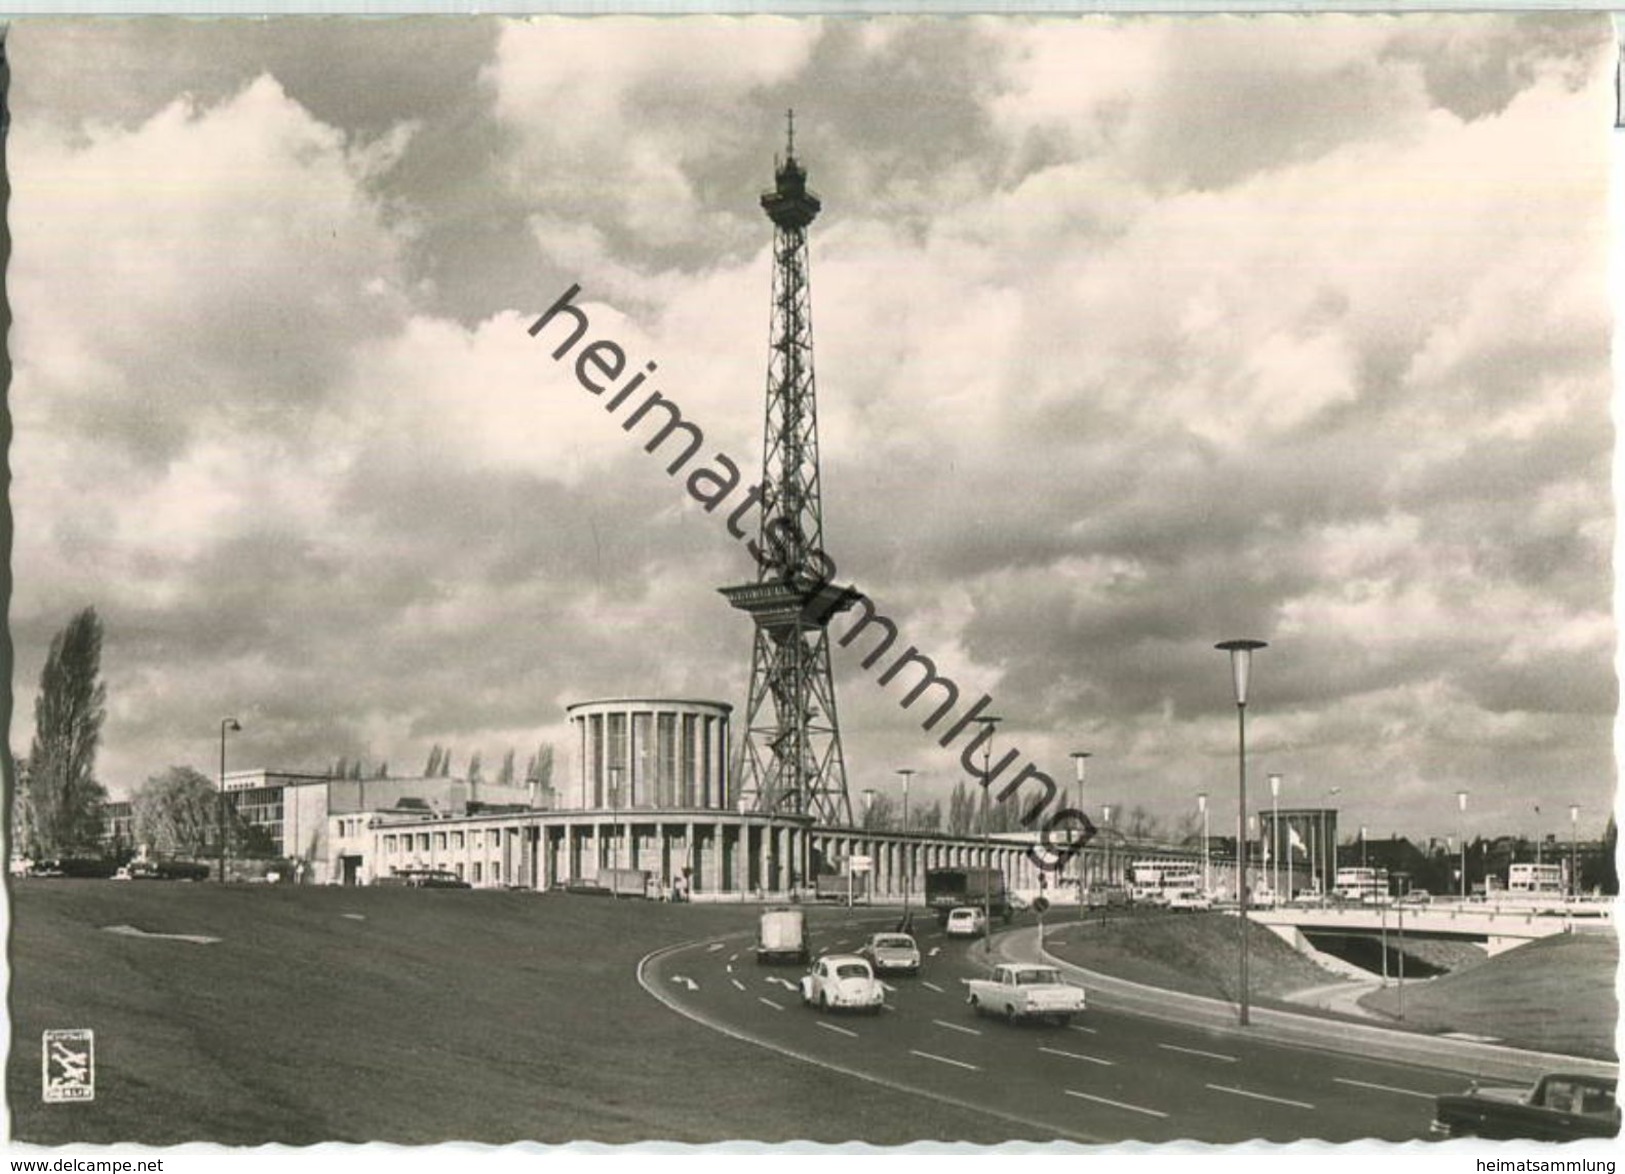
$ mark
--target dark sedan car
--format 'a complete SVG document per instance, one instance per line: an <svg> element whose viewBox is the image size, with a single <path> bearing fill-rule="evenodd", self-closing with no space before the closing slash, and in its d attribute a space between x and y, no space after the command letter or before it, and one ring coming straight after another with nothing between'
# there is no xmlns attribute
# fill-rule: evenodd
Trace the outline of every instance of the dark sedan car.
<svg viewBox="0 0 1625 1174"><path fill-rule="evenodd" d="M1438 1138L1471 1136L1492 1139L1522 1139L1556 1141L1617 1137L1621 1127L1621 1113L1615 1099L1616 1079L1584 1074L1557 1073L1544 1076L1531 1088L1471 1087L1466 1093L1438 1095L1431 1135Z"/></svg>

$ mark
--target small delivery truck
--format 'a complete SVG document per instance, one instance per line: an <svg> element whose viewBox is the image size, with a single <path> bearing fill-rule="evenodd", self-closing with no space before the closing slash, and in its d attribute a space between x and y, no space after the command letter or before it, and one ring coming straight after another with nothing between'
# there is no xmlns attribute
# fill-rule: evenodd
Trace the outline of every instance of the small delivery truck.
<svg viewBox="0 0 1625 1174"><path fill-rule="evenodd" d="M798 908L774 907L761 912L756 953L757 964L786 962L807 963L810 957L804 911Z"/></svg>

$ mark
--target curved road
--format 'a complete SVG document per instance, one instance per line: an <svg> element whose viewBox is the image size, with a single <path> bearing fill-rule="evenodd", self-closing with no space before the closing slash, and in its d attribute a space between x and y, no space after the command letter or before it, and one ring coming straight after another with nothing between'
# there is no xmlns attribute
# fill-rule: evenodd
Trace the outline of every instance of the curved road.
<svg viewBox="0 0 1625 1174"><path fill-rule="evenodd" d="M966 1004L962 980L981 975L1008 945L945 939L930 918L915 921L925 965L917 978L888 978L887 1004L880 1015L824 1013L802 1006L796 984L803 968L756 965L753 932L689 943L650 954L638 969L644 987L677 1012L719 1031L841 1073L1007 1120L1013 1139L1067 1138L1084 1142L1197 1140L1211 1142L1384 1139L1396 1141L1426 1137L1435 1093L1463 1090L1469 1077L1402 1063L1245 1038L1233 1029L1202 1028L1094 1006L1071 1026L1011 1025L974 1015ZM897 915L857 912L853 916L809 917L813 954L857 950L868 933L894 928ZM1012 956L1031 957L1032 949L1012 949Z"/></svg>

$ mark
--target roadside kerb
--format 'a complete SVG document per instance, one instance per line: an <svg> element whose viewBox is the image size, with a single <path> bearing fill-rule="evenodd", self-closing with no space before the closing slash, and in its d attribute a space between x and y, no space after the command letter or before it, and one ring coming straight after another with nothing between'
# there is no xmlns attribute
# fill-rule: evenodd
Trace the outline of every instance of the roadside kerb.
<svg viewBox="0 0 1625 1174"><path fill-rule="evenodd" d="M1111 1009L1208 1029L1231 1037L1395 1061L1437 1070L1459 1072L1490 1080L1529 1084L1547 1072L1560 1071L1618 1077L1618 1063L1410 1032L1381 1026L1312 1017L1253 1005L1251 1027L1240 1027L1233 1003L1162 989L1094 972L1050 953L1038 946L1036 929L1020 929L999 934L994 943L999 957L1014 961L1046 961L1085 983L1091 1000Z"/></svg>

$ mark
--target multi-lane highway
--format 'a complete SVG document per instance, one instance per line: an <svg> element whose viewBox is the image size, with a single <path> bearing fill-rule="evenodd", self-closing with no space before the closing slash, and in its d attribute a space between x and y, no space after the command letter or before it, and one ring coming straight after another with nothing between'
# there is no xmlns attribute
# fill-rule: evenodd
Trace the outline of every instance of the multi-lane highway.
<svg viewBox="0 0 1625 1174"><path fill-rule="evenodd" d="M925 963L919 977L885 979L890 989L881 1015L826 1013L802 1005L796 985L802 968L757 966L752 933L692 942L645 957L638 974L646 989L679 1013L720 1032L850 1076L997 1116L1009 1123L1012 1139L1062 1137L1087 1142L1196 1140L1210 1142L1379 1139L1402 1140L1425 1137L1436 1093L1463 1089L1467 1075L1401 1063L1267 1042L1233 1029L1190 1026L1096 1006L1066 1028L977 1018L965 1002L963 979L982 975L1003 944L986 954L982 943L947 939L928 917L914 923ZM895 928L896 915L828 913L810 919L813 953L856 950L869 932Z"/></svg>

